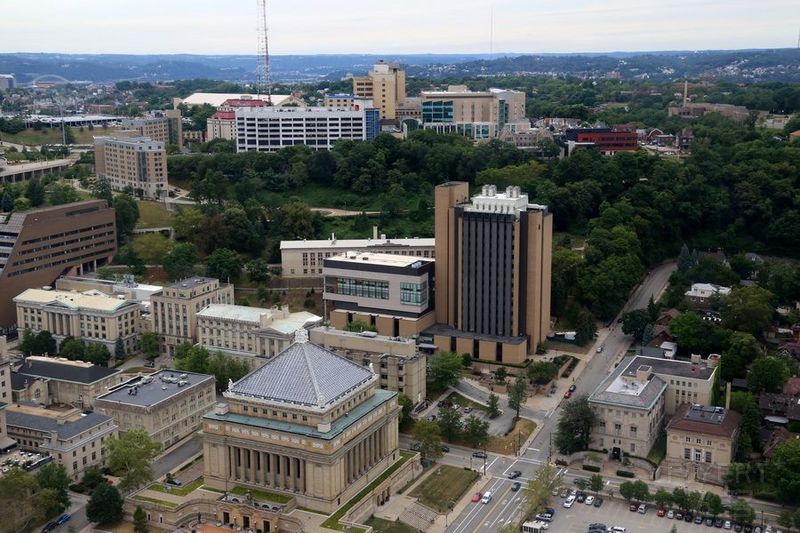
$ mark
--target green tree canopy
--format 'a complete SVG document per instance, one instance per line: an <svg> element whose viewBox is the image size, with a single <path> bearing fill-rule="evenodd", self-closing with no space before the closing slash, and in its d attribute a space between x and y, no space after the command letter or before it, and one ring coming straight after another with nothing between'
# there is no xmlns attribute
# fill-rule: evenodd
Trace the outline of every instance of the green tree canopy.
<svg viewBox="0 0 800 533"><path fill-rule="evenodd" d="M117 438L110 438L106 443L108 461L110 469L121 478L119 486L121 490L134 489L153 479L153 471L150 463L161 451L162 447L160 443L154 441L144 429L134 429Z"/></svg>
<svg viewBox="0 0 800 533"><path fill-rule="evenodd" d="M596 421L596 415L589 404L587 396L579 396L563 404L557 426L554 443L561 454L569 454L588 449L591 439L591 433Z"/></svg>
<svg viewBox="0 0 800 533"><path fill-rule="evenodd" d="M194 272L194 267L197 262L197 250L194 244L186 243L179 243L173 247L170 251L164 258L162 263L168 278L173 281L190 277Z"/></svg>
<svg viewBox="0 0 800 533"><path fill-rule="evenodd" d="M741 287L735 289L728 295L722 298L720 311L723 319L723 325L729 329L746 332L756 335L768 327L775 311L774 304L774 295L767 290L759 287Z"/></svg>
<svg viewBox="0 0 800 533"><path fill-rule="evenodd" d="M413 436L419 444L419 450L423 457L434 460L442 456L441 443L441 434L439 426L436 422L421 420L414 425L413 432Z"/></svg>
<svg viewBox="0 0 800 533"><path fill-rule="evenodd" d="M789 376L789 372L783 360L776 357L769 356L760 358L755 361L747 375L747 380L748 388L755 393L766 392L777 392L781 391Z"/></svg>
<svg viewBox="0 0 800 533"><path fill-rule="evenodd" d="M454 352L439 352L430 360L429 365L428 379L431 383L432 387L437 390L444 390L448 387L456 385L463 374L464 370L461 356Z"/></svg>
<svg viewBox="0 0 800 533"><path fill-rule="evenodd" d="M515 417L519 418L520 409L525 403L528 397L527 382L524 377L520 375L516 379L511 387L508 389L507 394L509 408L513 409L516 412Z"/></svg>
<svg viewBox="0 0 800 533"><path fill-rule="evenodd" d="M122 519L123 513L123 500L118 489L103 482L95 488L86 507L86 516L91 521L100 524L113 523Z"/></svg>
<svg viewBox="0 0 800 533"><path fill-rule="evenodd" d="M237 280L242 269L242 260L238 253L232 250L224 248L218 248L211 253L206 259L206 267L208 276L217 278L223 281Z"/></svg>

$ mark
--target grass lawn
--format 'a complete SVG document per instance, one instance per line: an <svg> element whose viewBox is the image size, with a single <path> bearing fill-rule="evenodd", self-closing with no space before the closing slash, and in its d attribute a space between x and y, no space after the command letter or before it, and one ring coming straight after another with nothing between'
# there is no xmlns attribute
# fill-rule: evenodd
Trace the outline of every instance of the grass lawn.
<svg viewBox="0 0 800 533"><path fill-rule="evenodd" d="M171 494L178 496L185 496L202 486L203 482L203 478L201 477L182 487L171 486L167 487L166 485L159 483L154 484L147 488L150 490Z"/></svg>
<svg viewBox="0 0 800 533"><path fill-rule="evenodd" d="M665 457L666 453L666 434L661 434L658 438L654 443L650 451L647 456L647 459L651 461L657 465L661 463Z"/></svg>
<svg viewBox="0 0 800 533"><path fill-rule="evenodd" d="M137 496L133 498L135 500L149 502L162 505L168 507L173 508L178 506L178 504L173 502L158 499L144 496Z"/></svg>
<svg viewBox="0 0 800 533"><path fill-rule="evenodd" d="M471 407L478 410L485 411L486 407L469 399L458 393L454 392L447 397L448 400L461 407Z"/></svg>
<svg viewBox="0 0 800 533"><path fill-rule="evenodd" d="M63 139L60 127L58 128L44 128L38 131L31 128L27 129L15 134L4 133L0 134L0 138L4 141L20 144L32 145L51 144L61 144ZM77 128L70 128L77 144L93 144L93 136L113 135L116 130L111 128L105 129L98 127L91 130L85 127L83 133Z"/></svg>
<svg viewBox="0 0 800 533"><path fill-rule="evenodd" d="M448 503L452 502L454 504L459 501L470 486L480 475L475 471L447 465L440 465L419 484L409 495L418 498L420 503L440 513L445 513L448 509Z"/></svg>
<svg viewBox="0 0 800 533"><path fill-rule="evenodd" d="M291 501L292 497L268 491L252 489L240 486L235 486L230 492L233 494L244 496L249 490L254 499L268 501L270 501L281 504L285 504Z"/></svg>
<svg viewBox="0 0 800 533"><path fill-rule="evenodd" d="M510 455L514 453L520 443L523 445L530 436L536 427L535 422L521 417L517 422L513 430L503 437L491 436L485 450L489 452Z"/></svg>
<svg viewBox="0 0 800 533"><path fill-rule="evenodd" d="M146 228L172 226L173 214L167 210L163 202L147 201L138 201L139 212L140 216L136 224L136 228Z"/></svg>
<svg viewBox="0 0 800 533"><path fill-rule="evenodd" d="M373 517L365 523L372 527L375 533L417 533L418 530L400 521L392 522L382 519Z"/></svg>

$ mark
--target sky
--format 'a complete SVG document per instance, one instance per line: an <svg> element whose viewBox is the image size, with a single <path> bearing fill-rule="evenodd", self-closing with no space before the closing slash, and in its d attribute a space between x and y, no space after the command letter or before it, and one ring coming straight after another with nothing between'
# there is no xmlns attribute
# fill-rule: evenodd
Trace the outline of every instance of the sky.
<svg viewBox="0 0 800 533"><path fill-rule="evenodd" d="M378 0L304 0L268 2L269 43L271 54L394 53L516 53L781 48L797 46L800 29L800 0L481 0L405 0L389 2ZM0 52L252 54L257 50L257 0L0 0Z"/></svg>

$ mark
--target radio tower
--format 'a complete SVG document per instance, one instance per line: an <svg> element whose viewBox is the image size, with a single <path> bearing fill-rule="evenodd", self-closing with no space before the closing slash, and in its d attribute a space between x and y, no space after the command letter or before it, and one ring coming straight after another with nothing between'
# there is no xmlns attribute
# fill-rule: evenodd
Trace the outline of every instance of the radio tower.
<svg viewBox="0 0 800 533"><path fill-rule="evenodd" d="M267 97L267 105L272 106L271 94L272 84L270 70L270 64L268 43L267 14L266 0L257 0L259 9L258 20L258 53L257 82L263 83L265 93Z"/></svg>

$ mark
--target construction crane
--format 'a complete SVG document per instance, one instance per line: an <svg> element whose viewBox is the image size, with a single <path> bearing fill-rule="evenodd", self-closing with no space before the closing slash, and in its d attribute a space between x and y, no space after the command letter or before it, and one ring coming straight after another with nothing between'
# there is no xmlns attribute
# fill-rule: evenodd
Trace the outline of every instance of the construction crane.
<svg viewBox="0 0 800 533"><path fill-rule="evenodd" d="M270 70L270 63L268 43L267 12L266 0L257 0L259 10L258 19L258 29L257 84L263 84L268 106L272 105L271 95L272 85Z"/></svg>

